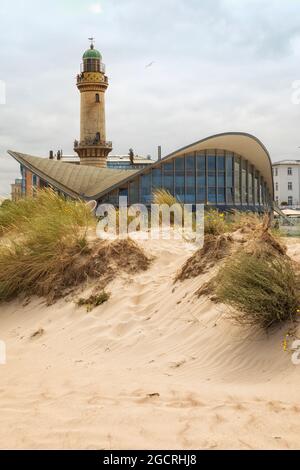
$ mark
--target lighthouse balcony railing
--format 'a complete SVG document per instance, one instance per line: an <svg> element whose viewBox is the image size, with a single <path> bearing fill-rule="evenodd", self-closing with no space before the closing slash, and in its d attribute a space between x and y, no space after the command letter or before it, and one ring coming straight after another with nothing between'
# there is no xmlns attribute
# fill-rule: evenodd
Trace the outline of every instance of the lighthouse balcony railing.
<svg viewBox="0 0 300 470"><path fill-rule="evenodd" d="M94 139L86 139L82 141L75 141L74 144L74 148L83 147L92 147L99 146L107 148L112 148L112 142L110 141L105 141Z"/></svg>
<svg viewBox="0 0 300 470"><path fill-rule="evenodd" d="M94 61L90 63L82 63L81 66L81 73L86 72L100 72L104 74L105 74L106 68L104 63L94 60L96 61Z"/></svg>

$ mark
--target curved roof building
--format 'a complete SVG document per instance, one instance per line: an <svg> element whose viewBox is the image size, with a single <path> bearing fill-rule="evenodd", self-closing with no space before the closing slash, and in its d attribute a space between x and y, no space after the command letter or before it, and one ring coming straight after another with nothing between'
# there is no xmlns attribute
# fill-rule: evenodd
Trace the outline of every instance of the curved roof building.
<svg viewBox="0 0 300 470"><path fill-rule="evenodd" d="M119 196L127 196L130 204L136 203L151 204L153 191L158 188L165 188L181 202L191 204L202 203L208 206L213 206L224 210L234 208L261 212L271 207L274 200L272 166L269 154L264 145L256 138L250 134L230 132L211 136L182 148L172 153L161 160L139 171L117 170L105 168L93 168L82 165L77 166L66 163L21 154L13 151L8 151L20 164L40 179L42 186L50 186L69 196L118 204Z"/></svg>
<svg viewBox="0 0 300 470"><path fill-rule="evenodd" d="M106 140L105 109L105 92L108 86L108 81L100 52L94 48L93 38L89 38L92 42L89 49L83 55L83 65L81 73L77 77L77 86L81 94L80 133L80 141L74 141L74 150L79 155L80 165L34 157L11 151L9 153L21 164L24 186L50 186L69 196L108 202L118 204L120 196L128 196L129 204L136 203L151 204L153 192L159 188L164 188L183 203L194 204L198 203L223 209L238 208L244 210L262 211L272 206L274 197L272 167L269 153L261 142L252 135L239 132L231 132L210 136L180 149L141 170L120 170L107 168L107 157L112 149L112 143Z"/></svg>

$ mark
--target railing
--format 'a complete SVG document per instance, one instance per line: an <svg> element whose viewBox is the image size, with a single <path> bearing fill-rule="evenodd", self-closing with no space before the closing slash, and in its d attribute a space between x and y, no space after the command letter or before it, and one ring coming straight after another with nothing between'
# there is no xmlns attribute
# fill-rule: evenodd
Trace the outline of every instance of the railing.
<svg viewBox="0 0 300 470"><path fill-rule="evenodd" d="M74 148L92 146L99 146L108 148L112 148L112 142L110 141L103 141L96 138L87 138L84 140L79 142L75 140L74 144Z"/></svg>
<svg viewBox="0 0 300 470"><path fill-rule="evenodd" d="M86 64L84 63L81 64L81 73L86 72L100 72L104 74L105 74L106 68L104 63L98 61L94 61L96 62Z"/></svg>

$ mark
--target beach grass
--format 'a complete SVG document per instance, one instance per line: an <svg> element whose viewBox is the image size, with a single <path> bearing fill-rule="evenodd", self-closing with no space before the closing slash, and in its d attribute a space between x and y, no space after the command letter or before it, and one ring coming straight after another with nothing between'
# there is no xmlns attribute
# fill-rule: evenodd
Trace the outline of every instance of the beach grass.
<svg viewBox="0 0 300 470"><path fill-rule="evenodd" d="M246 253L244 251L235 253L221 268L216 279L216 293L218 300L233 307L231 317L238 323L267 328L279 323L294 319L296 315L299 304L299 292L297 286L297 279L291 261L288 257L280 256L264 256Z"/></svg>
<svg viewBox="0 0 300 470"><path fill-rule="evenodd" d="M82 201L74 201L61 197L51 189L39 191L35 197L23 199L18 202L13 202L0 211L0 233L4 236L0 244L0 301L7 300L21 292L30 295L36 293L46 295L60 283L64 284L63 280L66 276L68 270L80 254L88 250L87 239L87 230L95 222L89 209Z"/></svg>

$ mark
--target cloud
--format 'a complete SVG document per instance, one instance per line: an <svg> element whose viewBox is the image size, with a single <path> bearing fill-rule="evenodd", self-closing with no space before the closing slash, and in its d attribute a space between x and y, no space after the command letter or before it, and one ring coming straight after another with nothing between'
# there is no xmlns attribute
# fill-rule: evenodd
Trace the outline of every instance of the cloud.
<svg viewBox="0 0 300 470"><path fill-rule="evenodd" d="M91 4L89 8L90 12L94 13L95 14L101 14L102 12L102 6L99 4Z"/></svg>
<svg viewBox="0 0 300 470"><path fill-rule="evenodd" d="M39 0L0 0L0 16L3 20L0 31L0 79L6 83L6 105L0 105L0 194L9 193L12 180L19 175L19 165L5 153L9 149L40 156L47 156L50 149L56 151L62 147L65 154L73 153L73 140L79 137L79 117L80 97L76 85L76 75L80 70L82 53L89 45L87 38L93 33L106 66L109 84L106 95L107 139L113 141L114 153L126 153L130 147L141 154L157 155L157 145L162 144L164 155L191 142L215 133L235 130L253 133L263 141L275 161L284 158L299 158L299 138L300 106L291 104L292 83L300 78L300 30L299 25L300 3L293 0L200 0L152 0L148 3L137 0L93 0L53 0L44 4L42 14L33 15L39 8ZM155 61L155 66L145 68L151 61Z"/></svg>

